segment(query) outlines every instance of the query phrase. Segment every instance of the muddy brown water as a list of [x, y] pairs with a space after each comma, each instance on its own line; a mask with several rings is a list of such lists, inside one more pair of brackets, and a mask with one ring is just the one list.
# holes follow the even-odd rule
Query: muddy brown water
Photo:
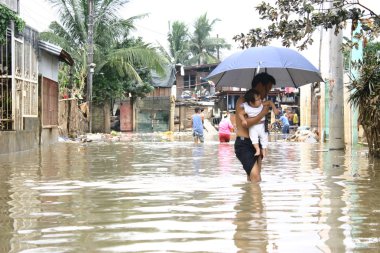
[[192, 142], [190, 137], [177, 136], [124, 134], [119, 142], [61, 143], [45, 148], [0, 157], [0, 252], [309, 252], [380, 252], [380, 162], [366, 157], [366, 147], [357, 147], [344, 151], [326, 152], [326, 147], [322, 144], [271, 142], [269, 146], [269, 157], [264, 161], [263, 180], [260, 184], [248, 183], [241, 166], [234, 154], [233, 144], [219, 144], [216, 138], [206, 139], [205, 144], [197, 145]]

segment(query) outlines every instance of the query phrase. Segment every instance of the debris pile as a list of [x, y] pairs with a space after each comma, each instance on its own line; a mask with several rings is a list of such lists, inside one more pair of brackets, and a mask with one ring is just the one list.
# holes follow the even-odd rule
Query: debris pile
[[294, 134], [289, 136], [287, 139], [289, 141], [297, 142], [316, 143], [319, 141], [319, 135], [317, 130], [316, 129], [312, 129], [314, 130], [299, 128]]

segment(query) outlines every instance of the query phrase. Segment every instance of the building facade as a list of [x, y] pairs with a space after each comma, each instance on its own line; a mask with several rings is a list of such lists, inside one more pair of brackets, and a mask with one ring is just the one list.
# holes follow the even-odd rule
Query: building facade
[[[46, 144], [58, 141], [57, 134], [52, 134], [52, 128], [57, 127], [58, 82], [58, 61], [62, 60], [73, 64], [71, 57], [61, 49], [52, 45], [42, 44], [38, 41], [38, 32], [30, 27], [26, 26], [24, 30], [20, 32], [16, 32], [12, 23], [6, 31], [6, 40], [0, 47], [0, 154], [21, 151], [31, 149], [37, 147], [41, 144]], [[19, 1], [2, 0], [0, 3], [13, 10], [18, 10]], [[51, 129], [46, 131], [47, 128]]]

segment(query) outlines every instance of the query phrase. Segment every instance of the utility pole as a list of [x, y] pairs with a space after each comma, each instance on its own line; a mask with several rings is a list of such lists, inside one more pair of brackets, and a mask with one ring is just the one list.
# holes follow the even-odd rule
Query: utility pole
[[87, 49], [87, 93], [88, 115], [87, 114], [88, 121], [88, 129], [89, 133], [92, 133], [92, 92], [93, 76], [95, 65], [93, 62], [93, 41], [94, 11], [94, 0], [88, 0], [89, 15], [88, 18], [88, 28]]
[[217, 57], [218, 61], [220, 61], [220, 57], [219, 46], [219, 36], [217, 33]]
[[[334, 26], [330, 31], [330, 73], [331, 77], [329, 81], [329, 139], [329, 150], [342, 150], [345, 148], [344, 131], [344, 120], [343, 101], [344, 103], [343, 94], [344, 96], [343, 87], [343, 54], [342, 50], [343, 32], [341, 31], [336, 35], [334, 34], [335, 28]], [[330, 8], [334, 8], [333, 3], [330, 3]]]

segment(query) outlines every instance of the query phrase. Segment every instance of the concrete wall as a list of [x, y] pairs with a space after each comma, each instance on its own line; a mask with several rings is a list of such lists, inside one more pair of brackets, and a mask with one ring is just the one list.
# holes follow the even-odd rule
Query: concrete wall
[[300, 89], [300, 126], [311, 126], [311, 105], [312, 107], [311, 100], [312, 100], [311, 97], [312, 96], [310, 84], [299, 87], [301, 88]]
[[38, 147], [39, 143], [39, 118], [24, 118], [24, 127], [29, 130], [13, 131], [0, 131], [0, 154], [5, 154], [22, 151], [29, 150]]
[[58, 127], [54, 127], [50, 128], [42, 128], [41, 131], [41, 146], [46, 146], [57, 143], [58, 141], [59, 134], [59, 130]]
[[92, 109], [92, 132], [95, 133], [110, 133], [110, 125], [111, 111], [110, 106], [107, 102], [105, 105], [97, 105], [93, 104]]
[[41, 54], [39, 60], [38, 66], [39, 70], [39, 74], [41, 74], [45, 77], [54, 81], [58, 82], [58, 72], [59, 62], [56, 56], [54, 56], [50, 54], [45, 51], [41, 50]]
[[[312, 112], [317, 108], [317, 102], [315, 98], [313, 93], [308, 85], [300, 87], [301, 91], [300, 107], [301, 111], [300, 125], [315, 127], [312, 123], [312, 117], [319, 117], [319, 121], [318, 130], [320, 134], [321, 141], [328, 140], [329, 136], [329, 83], [325, 84], [322, 82], [320, 88], [321, 92], [321, 96], [319, 100], [319, 111], [317, 114]], [[342, 131], [344, 131], [344, 138], [347, 145], [357, 144], [359, 139], [363, 136], [359, 132], [359, 128], [357, 124], [357, 114], [356, 109], [351, 107], [351, 105], [348, 100], [350, 94], [345, 84], [344, 90], [342, 92], [344, 99], [344, 122], [342, 122]], [[345, 74], [344, 81], [346, 84], [350, 81], [348, 76]]]

